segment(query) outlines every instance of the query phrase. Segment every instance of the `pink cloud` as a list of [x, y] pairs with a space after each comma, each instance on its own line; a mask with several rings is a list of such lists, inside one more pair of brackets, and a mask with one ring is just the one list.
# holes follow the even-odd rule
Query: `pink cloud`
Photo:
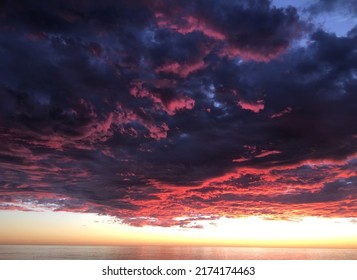
[[107, 133], [109, 130], [112, 124], [113, 120], [113, 114], [112, 112], [108, 115], [107, 119], [98, 126], [98, 129], [102, 130], [105, 133]]
[[[138, 199], [136, 195], [141, 194], [145, 196], [145, 190], [134, 188], [129, 190], [125, 197], [119, 202], [135, 206], [136, 210], [117, 209], [114, 204], [103, 205], [99, 203], [79, 201], [75, 198], [54, 195], [46, 192], [18, 192], [19, 200], [0, 200], [0, 209], [12, 209], [37, 211], [43, 209], [49, 209], [56, 211], [105, 213], [118, 218], [120, 222], [136, 226], [152, 225], [159, 226], [176, 226], [187, 227], [194, 226], [194, 221], [208, 220], [223, 216], [229, 217], [251, 215], [259, 215], [263, 217], [272, 217], [276, 219], [287, 219], [297, 218], [302, 215], [314, 215], [332, 217], [344, 217], [348, 215], [352, 215], [357, 206], [355, 200], [348, 198], [338, 201], [331, 201], [288, 204], [278, 198], [284, 195], [289, 198], [302, 194], [303, 199], [306, 195], [314, 197], [314, 193], [323, 191], [325, 182], [332, 182], [338, 177], [342, 179], [355, 176], [355, 172], [351, 170], [346, 172], [343, 165], [326, 166], [322, 165], [317, 166], [315, 170], [309, 170], [318, 177], [325, 176], [323, 182], [311, 183], [307, 177], [305, 183], [303, 176], [299, 176], [296, 172], [307, 172], [300, 169], [305, 163], [300, 165], [273, 167], [265, 169], [242, 167], [222, 175], [207, 180], [199, 186], [178, 186], [161, 182], [154, 179], [149, 180], [149, 186], [156, 188], [155, 197], [148, 199]], [[258, 176], [252, 187], [244, 185], [247, 181], [243, 181], [243, 188], [232, 185], [234, 181], [253, 177]], [[128, 172], [118, 175], [136, 178], [135, 173]], [[27, 205], [22, 203], [28, 198], [36, 202]], [[341, 205], [345, 205], [347, 203], [351, 206], [341, 211]], [[261, 154], [266, 155], [270, 152], [263, 150]], [[185, 217], [181, 219], [176, 218], [185, 213]], [[288, 178], [290, 182], [286, 183], [284, 179]], [[7, 195], [12, 196], [11, 190]], [[278, 151], [269, 151], [273, 154]], [[162, 128], [167, 129], [164, 124]]]
[[233, 159], [232, 162], [237, 162], [235, 163], [243, 162], [249, 160], [247, 158], [241, 157], [242, 158]]
[[195, 100], [189, 97], [182, 95], [182, 94], [178, 96], [167, 102], [164, 102], [154, 93], [145, 88], [141, 82], [135, 82], [130, 90], [131, 95], [140, 98], [147, 98], [151, 100], [158, 108], [164, 111], [171, 116], [175, 115], [178, 111], [183, 110], [192, 110], [195, 104]]
[[[244, 60], [251, 60], [261, 62], [268, 62], [284, 53], [289, 46], [289, 44], [271, 47], [264, 47], [260, 46], [258, 47], [240, 46], [233, 42], [232, 35], [216, 27], [203, 17], [188, 15], [186, 16], [182, 15], [168, 16], [162, 13], [158, 12], [154, 14], [159, 28], [167, 28], [184, 35], [196, 32], [201, 32], [206, 36], [216, 41], [220, 45], [218, 55], [222, 57], [227, 57], [231, 59], [238, 57]], [[298, 29], [290, 35], [291, 37], [298, 36], [300, 30]], [[172, 69], [176, 67], [173, 64]], [[209, 50], [213, 52], [213, 49]]]
[[151, 139], [152, 138], [158, 141], [167, 137], [167, 133], [169, 130], [169, 128], [166, 123], [164, 123], [159, 126], [150, 124], [147, 124], [146, 127], [149, 131], [149, 135]]
[[164, 65], [157, 68], [156, 71], [158, 73], [171, 73], [176, 74], [184, 78], [195, 72], [205, 68], [206, 66], [205, 62], [203, 61], [196, 61], [198, 62], [188, 63], [181, 63], [181, 64], [177, 62], [168, 63]]
[[248, 48], [244, 48], [235, 46], [232, 44], [225, 44], [225, 45], [219, 52], [219, 56], [224, 57], [228, 57], [229, 59], [233, 59], [237, 57], [238, 57], [244, 60], [248, 60], [260, 62], [268, 62], [282, 54], [285, 51], [286, 47], [282, 47], [278, 49], [273, 52], [270, 49], [265, 52], [261, 50], [253, 50]]
[[225, 35], [215, 29], [208, 26], [204, 19], [198, 19], [192, 16], [186, 16], [180, 19], [175, 22], [172, 21], [172, 18], [168, 18], [168, 17], [161, 13], [156, 13], [155, 15], [157, 23], [160, 28], [169, 28], [177, 32], [185, 35], [197, 31], [201, 32], [208, 37], [218, 40], [225, 40]]
[[192, 98], [186, 96], [182, 96], [182, 97], [175, 99], [170, 102], [166, 105], [166, 110], [169, 115], [174, 115], [177, 111], [184, 110], [184, 109], [189, 110], [193, 109], [195, 102]]
[[279, 118], [283, 116], [292, 112], [294, 110], [290, 107], [288, 107], [283, 110], [279, 112], [272, 115], [271, 116], [270, 118], [272, 119]]
[[261, 153], [255, 156], [256, 158], [260, 158], [265, 157], [270, 155], [279, 154], [282, 152], [278, 151], [274, 151], [262, 150]]
[[256, 103], [248, 101], [240, 100], [237, 103], [242, 109], [251, 111], [255, 113], [259, 113], [260, 111], [264, 110], [264, 106], [265, 107], [263, 102], [265, 101], [261, 100], [258, 100]]
[[156, 96], [143, 86], [143, 83], [139, 82], [135, 82], [137, 83], [133, 83], [133, 85], [131, 89], [130, 90], [130, 94], [135, 97], [142, 98], [146, 97], [152, 100], [153, 102], [158, 103], [162, 103], [160, 98], [159, 98]]
[[290, 107], [288, 107], [283, 110], [279, 112], [272, 115], [271, 118], [271, 119], [278, 118], [282, 116], [291, 112], [292, 112], [292, 108]]

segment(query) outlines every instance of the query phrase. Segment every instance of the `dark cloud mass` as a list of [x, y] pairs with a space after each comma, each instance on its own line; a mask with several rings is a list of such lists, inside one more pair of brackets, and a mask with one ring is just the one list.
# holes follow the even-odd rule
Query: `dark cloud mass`
[[[162, 1], [158, 0], [114, 1], [1, 1], [0, 9], [0, 209], [35, 210], [45, 208], [55, 211], [86, 212], [111, 215], [130, 225], [191, 226], [198, 220], [255, 215], [286, 218], [292, 215], [355, 217], [357, 210], [357, 47], [357, 33], [354, 28], [344, 37], [338, 37], [301, 20], [295, 7], [277, 8], [269, 1]], [[310, 8], [321, 11], [337, 3], [333, 1], [320, 1]], [[298, 40], [308, 38], [304, 44]], [[173, 219], [184, 216], [185, 220]]]

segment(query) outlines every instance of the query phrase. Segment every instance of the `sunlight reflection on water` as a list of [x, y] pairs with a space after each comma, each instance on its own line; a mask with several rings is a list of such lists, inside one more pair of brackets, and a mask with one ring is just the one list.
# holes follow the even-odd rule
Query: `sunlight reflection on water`
[[323, 249], [301, 248], [255, 248], [233, 247], [196, 247], [154, 246], [38, 246], [2, 245], [0, 248], [0, 259], [25, 259], [42, 260], [46, 259], [89, 260], [150, 260], [154, 259], [163, 260], [185, 260], [189, 259], [196, 260], [206, 259], [229, 260], [357, 260], [357, 249]]

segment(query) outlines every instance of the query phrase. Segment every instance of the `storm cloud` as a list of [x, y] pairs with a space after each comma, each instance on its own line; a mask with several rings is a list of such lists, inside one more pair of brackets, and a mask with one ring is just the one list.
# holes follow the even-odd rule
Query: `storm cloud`
[[[302, 20], [294, 7], [278, 8], [269, 1], [80, 1], [63, 1], [1, 1], [0, 11], [0, 208], [29, 210], [48, 209], [55, 211], [86, 212], [111, 215], [130, 225], [188, 226], [195, 220], [224, 216], [268, 215], [284, 217], [289, 214], [346, 217], [354, 217], [357, 209], [356, 169], [357, 141], [357, 36], [356, 27], [342, 38]], [[323, 11], [328, 3], [320, 1], [313, 8]], [[174, 219], [181, 216], [189, 217], [185, 221]]]

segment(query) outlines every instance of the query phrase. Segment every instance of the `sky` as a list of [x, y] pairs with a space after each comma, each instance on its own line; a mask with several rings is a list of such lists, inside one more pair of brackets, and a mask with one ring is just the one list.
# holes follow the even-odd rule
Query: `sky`
[[357, 248], [357, 5], [354, 0], [257, 1], [214, 0], [176, 1], [164, 0], [78, 1], [56, 0], [52, 1], [0, 1], [0, 207], [1, 244], [117, 244], [126, 245], [161, 244], [263, 246], [304, 246]]

